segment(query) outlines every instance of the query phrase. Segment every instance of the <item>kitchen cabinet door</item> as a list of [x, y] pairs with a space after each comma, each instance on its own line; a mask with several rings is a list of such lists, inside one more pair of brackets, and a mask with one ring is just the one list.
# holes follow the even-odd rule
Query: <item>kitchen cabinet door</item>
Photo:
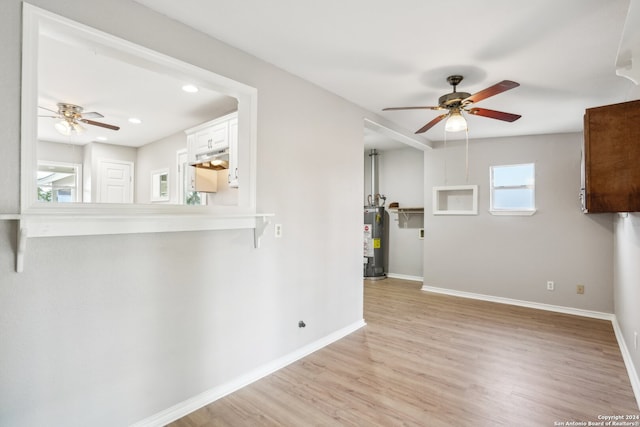
[[587, 109], [584, 118], [584, 134], [585, 140], [583, 158], [583, 184], [582, 193], [583, 211], [592, 213], [607, 212], [636, 212], [640, 210], [640, 129], [637, 125], [640, 121], [640, 100]]
[[214, 125], [201, 130], [195, 133], [195, 143], [194, 150], [196, 155], [207, 152], [227, 148], [229, 143], [228, 136], [229, 123], [225, 121], [225, 122]]

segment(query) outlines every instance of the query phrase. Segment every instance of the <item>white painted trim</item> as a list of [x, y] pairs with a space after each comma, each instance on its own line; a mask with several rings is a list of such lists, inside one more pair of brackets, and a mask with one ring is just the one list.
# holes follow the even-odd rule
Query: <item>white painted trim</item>
[[640, 68], [637, 61], [640, 54], [640, 50], [638, 47], [638, 38], [640, 37], [637, 30], [640, 26], [640, 8], [637, 2], [630, 2], [625, 21], [618, 49], [615, 66], [616, 66], [616, 74], [627, 78], [636, 85], [640, 85]]
[[219, 399], [269, 375], [306, 356], [352, 333], [366, 325], [363, 319], [332, 333], [291, 353], [262, 366], [225, 384], [213, 388], [131, 425], [131, 427], [158, 427], [163, 426], [187, 415]]
[[612, 321], [615, 317], [613, 313], [608, 313], [581, 309], [570, 307], [553, 305], [541, 303], [494, 296], [467, 292], [424, 285], [423, 284], [422, 291], [430, 292], [486, 301], [518, 306], [579, 316]]
[[531, 209], [533, 210], [489, 210], [489, 214], [496, 216], [530, 216], [534, 215], [537, 211], [536, 209]]
[[630, 353], [625, 340], [621, 329], [616, 317], [612, 318], [612, 324], [615, 334], [627, 371], [638, 407], [640, 410], [640, 379], [636, 370]]
[[86, 215], [19, 215], [20, 227], [28, 229], [27, 238], [119, 234], [126, 234], [214, 230], [249, 229], [257, 229], [257, 220], [261, 219], [260, 226], [272, 214], [220, 215], [197, 214], [187, 215], [171, 215], [139, 214], [137, 215], [112, 215], [108, 216]]
[[423, 277], [419, 276], [408, 275], [395, 273], [387, 273], [387, 277], [392, 278], [405, 280], [422, 282], [423, 281]]
[[259, 248], [261, 238], [273, 214], [243, 214], [211, 215], [202, 210], [200, 214], [182, 215], [159, 215], [139, 210], [139, 214], [117, 215], [99, 215], [88, 211], [86, 215], [72, 215], [68, 214], [46, 215], [0, 215], [0, 220], [19, 220], [19, 231], [18, 244], [16, 248], [16, 271], [21, 273], [24, 269], [24, 258], [27, 238], [119, 234], [171, 232], [211, 230], [254, 229], [254, 248]]
[[369, 118], [364, 118], [364, 126], [369, 129], [386, 136], [394, 140], [405, 144], [411, 147], [424, 151], [432, 148], [431, 143], [422, 137], [416, 135], [408, 136], [398, 131], [391, 128], [392, 124], [387, 125], [379, 123]]

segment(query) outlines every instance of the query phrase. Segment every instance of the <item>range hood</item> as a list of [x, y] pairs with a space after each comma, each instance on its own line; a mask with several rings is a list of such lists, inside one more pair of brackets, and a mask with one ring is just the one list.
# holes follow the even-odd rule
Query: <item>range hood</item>
[[223, 170], [229, 168], [229, 149], [225, 148], [217, 151], [208, 152], [196, 155], [196, 160], [189, 165], [199, 168], [209, 169], [216, 170]]

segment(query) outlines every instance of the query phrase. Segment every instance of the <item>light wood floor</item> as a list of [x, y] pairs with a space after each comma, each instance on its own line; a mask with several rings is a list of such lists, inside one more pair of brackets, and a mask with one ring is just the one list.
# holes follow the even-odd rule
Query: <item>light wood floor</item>
[[598, 415], [622, 415], [639, 413], [621, 355], [610, 322], [435, 294], [420, 291], [420, 283], [388, 279], [375, 282], [365, 282], [365, 318], [367, 326], [335, 343], [255, 383], [209, 405], [173, 423], [172, 427], [237, 426], [521, 426], [552, 426], [569, 421], [598, 421]]

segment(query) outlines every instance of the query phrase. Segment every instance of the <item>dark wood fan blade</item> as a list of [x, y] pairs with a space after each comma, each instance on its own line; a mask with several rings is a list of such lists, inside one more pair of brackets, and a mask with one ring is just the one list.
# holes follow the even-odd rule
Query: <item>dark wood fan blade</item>
[[470, 96], [462, 101], [464, 103], [477, 102], [487, 98], [498, 94], [514, 88], [519, 86], [519, 83], [513, 81], [505, 80], [501, 82], [489, 87], [474, 94]]
[[80, 119], [79, 121], [90, 125], [97, 126], [117, 131], [118, 129], [119, 131], [120, 127], [113, 125], [108, 124], [94, 121], [86, 119]]
[[86, 119], [89, 118], [101, 118], [105, 117], [101, 114], [97, 112], [85, 112], [87, 113], [82, 113], [82, 117]]
[[394, 107], [386, 108], [382, 109], [382, 111], [403, 110], [423, 109], [436, 110], [443, 109], [442, 107], [436, 106], [415, 106], [413, 107]]
[[481, 108], [473, 108], [467, 111], [469, 114], [501, 120], [503, 121], [512, 122], [519, 119], [521, 115], [503, 112]]
[[449, 115], [447, 114], [442, 114], [431, 121], [414, 133], [417, 134], [423, 133], [425, 132], [438, 123], [446, 117]]

